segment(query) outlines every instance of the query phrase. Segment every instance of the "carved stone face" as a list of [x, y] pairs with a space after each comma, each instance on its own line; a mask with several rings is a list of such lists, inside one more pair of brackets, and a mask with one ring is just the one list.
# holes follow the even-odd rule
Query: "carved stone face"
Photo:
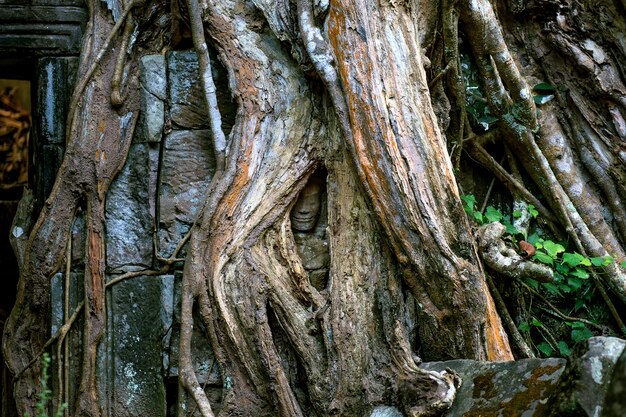
[[313, 182], [309, 182], [301, 192], [297, 201], [291, 211], [290, 216], [292, 227], [295, 231], [307, 232], [312, 230], [316, 225], [320, 212], [322, 200], [322, 188], [320, 183], [315, 181]]

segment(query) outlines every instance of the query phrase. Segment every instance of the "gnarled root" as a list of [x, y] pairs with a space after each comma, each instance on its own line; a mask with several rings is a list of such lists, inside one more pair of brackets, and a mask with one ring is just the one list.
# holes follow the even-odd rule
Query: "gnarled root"
[[546, 266], [525, 260], [512, 249], [507, 247], [501, 238], [505, 231], [505, 226], [498, 222], [493, 222], [481, 227], [479, 233], [479, 252], [482, 258], [489, 267], [498, 272], [509, 277], [519, 279], [525, 277], [533, 278], [541, 282], [549, 282], [553, 280], [553, 271]]

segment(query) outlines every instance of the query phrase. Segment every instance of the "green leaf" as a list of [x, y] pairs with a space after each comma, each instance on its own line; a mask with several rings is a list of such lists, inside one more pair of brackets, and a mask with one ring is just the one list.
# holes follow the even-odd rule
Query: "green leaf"
[[589, 278], [589, 273], [584, 270], [580, 268], [577, 268], [569, 273], [569, 274], [582, 279], [586, 279]]
[[593, 334], [583, 323], [579, 323], [583, 325], [581, 326], [573, 329], [571, 333], [571, 338], [574, 342], [578, 342], [586, 340], [593, 336]]
[[557, 344], [557, 346], [561, 355], [564, 356], [568, 356], [571, 354], [571, 350], [568, 345], [565, 341], [559, 341]]
[[557, 255], [560, 253], [565, 251], [565, 248], [561, 245], [552, 241], [549, 240], [544, 242], [544, 248], [548, 254], [549, 255], [554, 259], [556, 259]]
[[558, 263], [556, 266], [556, 270], [561, 274], [567, 275], [569, 273], [570, 269], [566, 264], [562, 263]]
[[543, 323], [541, 323], [538, 319], [534, 318], [533, 318], [531, 322], [532, 325], [536, 327], [543, 327]]
[[575, 298], [575, 304], [574, 308], [576, 312], [577, 311], [584, 306], [585, 306], [585, 301], [582, 299], [577, 298], [576, 300]]
[[492, 222], [496, 222], [501, 220], [503, 216], [501, 212], [493, 207], [489, 205], [486, 209], [485, 214], [487, 221]]
[[512, 213], [513, 217], [516, 218], [516, 219], [521, 217], [522, 216], [522, 212], [519, 210], [514, 210]]
[[577, 253], [567, 253], [567, 252], [563, 254], [562, 262], [573, 268], [582, 263], [585, 258], [581, 255]]
[[528, 237], [527, 241], [531, 244], [535, 246], [537, 246], [537, 244], [543, 241], [537, 233], [533, 233]]
[[584, 257], [583, 258], [580, 263], [580, 265], [587, 266], [592, 266], [591, 262], [588, 258]]
[[552, 355], [553, 351], [552, 347], [547, 343], [546, 342], [542, 342], [536, 346], [538, 350], [546, 356], [548, 357]]
[[544, 82], [534, 85], [533, 90], [536, 92], [543, 94], [551, 93], [556, 91], [555, 87], [548, 83]]
[[537, 260], [542, 263], [546, 264], [553, 265], [553, 258], [543, 252], [537, 251], [534, 256], [533, 259]]
[[584, 282], [579, 279], [574, 277], [568, 277], [567, 283], [570, 288], [575, 291], [581, 287], [583, 283]]
[[505, 233], [513, 236], [519, 233], [520, 233], [520, 231], [508, 221], [504, 221], [503, 223], [505, 227]]
[[518, 325], [518, 329], [523, 332], [526, 332], [530, 330], [530, 325], [526, 322], [522, 322]]
[[476, 200], [474, 196], [470, 194], [471, 195], [462, 195], [460, 196], [461, 200], [465, 203], [464, 208], [468, 214], [472, 214], [474, 207], [476, 203]]
[[529, 286], [535, 290], [537, 290], [539, 286], [539, 285], [538, 281], [535, 280], [530, 278], [526, 278], [525, 281]]
[[534, 205], [530, 204], [528, 204], [528, 208], [529, 212], [533, 218], [536, 218], [538, 215], [539, 214]]
[[621, 265], [622, 268], [626, 268], [626, 260], [625, 260], [623, 261], [622, 261], [620, 265]]
[[563, 284], [559, 284], [558, 287], [561, 291], [567, 294], [569, 294], [573, 290], [569, 285]]
[[589, 259], [592, 265], [597, 267], [602, 266], [603, 266], [605, 261], [605, 257], [593, 257]]
[[485, 223], [484, 222], [483, 216], [481, 212], [477, 211], [476, 210], [473, 214], [473, 217], [481, 224]]
[[542, 283], [542, 286], [548, 290], [551, 293], [555, 295], [561, 295], [561, 294], [558, 288], [555, 284], [549, 283]]

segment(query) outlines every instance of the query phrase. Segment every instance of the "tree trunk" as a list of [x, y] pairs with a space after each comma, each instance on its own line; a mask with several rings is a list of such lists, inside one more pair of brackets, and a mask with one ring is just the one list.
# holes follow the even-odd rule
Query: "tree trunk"
[[[514, 358], [488, 287], [472, 231], [461, 204], [452, 159], [459, 159], [462, 147], [477, 147], [466, 121], [464, 87], [459, 64], [458, 29], [463, 30], [482, 79], [491, 113], [499, 118], [499, 132], [546, 199], [548, 207], [581, 253], [624, 260], [626, 100], [624, 81], [623, 5], [616, 2], [590, 11], [578, 5], [554, 5], [549, 1], [499, 3], [497, 13], [487, 0], [432, 3], [340, 0], [328, 1], [211, 0], [152, 4], [148, 14], [133, 10], [138, 3], [125, 3], [125, 12], [114, 22], [104, 4], [89, 1], [90, 17], [70, 119], [67, 151], [53, 190], [23, 246], [18, 299], [6, 327], [2, 345], [11, 371], [16, 375], [15, 395], [20, 413], [34, 414], [41, 352], [46, 349], [51, 276], [60, 269], [77, 209], [86, 212], [84, 356], [77, 404], [71, 406], [73, 416], [100, 416], [95, 370], [97, 348], [105, 330], [104, 228], [103, 213], [108, 187], [125, 162], [138, 110], [138, 81], [133, 75], [139, 54], [161, 51], [176, 34], [167, 34], [157, 17], [188, 20], [198, 54], [216, 155], [220, 161], [190, 235], [184, 269], [181, 315], [180, 388], [192, 395], [204, 417], [215, 414], [198, 380], [190, 357], [193, 324], [205, 328], [220, 367], [224, 388], [220, 415], [290, 416], [367, 415], [377, 405], [395, 406], [410, 416], [436, 415], [450, 405], [458, 382], [453, 374], [421, 371], [417, 351], [427, 360], [459, 358], [509, 360]], [[212, 43], [228, 73], [232, 93], [238, 107], [235, 126], [224, 141], [205, 42]], [[558, 86], [557, 99], [537, 114], [526, 78]], [[624, 299], [624, 270], [614, 261], [596, 283]], [[418, 344], [412, 343], [411, 313], [416, 310]], [[136, 26], [137, 45], [127, 43]], [[583, 83], [580, 71], [594, 79]], [[594, 26], [598, 16], [605, 28]]]

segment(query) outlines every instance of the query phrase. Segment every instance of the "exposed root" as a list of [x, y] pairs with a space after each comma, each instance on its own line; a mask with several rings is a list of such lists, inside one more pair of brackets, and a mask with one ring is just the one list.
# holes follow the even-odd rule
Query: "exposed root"
[[208, 113], [213, 140], [214, 153], [216, 158], [216, 171], [223, 171], [225, 163], [226, 139], [221, 127], [221, 115], [218, 107], [216, 89], [213, 79], [210, 59], [204, 33], [202, 18], [198, 0], [187, 0], [187, 3], [194, 46], [197, 52], [201, 84], [203, 88], [204, 96], [207, 105]]
[[122, 40], [119, 48], [117, 57], [111, 82], [111, 92], [110, 99], [112, 107], [120, 107], [123, 103], [123, 96], [122, 92], [123, 86], [124, 69], [129, 41], [135, 26], [132, 16], [126, 19], [122, 36]]
[[447, 140], [452, 143], [452, 151], [450, 156], [454, 167], [457, 171], [460, 169], [460, 160], [462, 155], [466, 112], [465, 105], [466, 101], [465, 88], [458, 47], [458, 31], [459, 13], [456, 0], [445, 0], [443, 3], [442, 17], [443, 23], [444, 55], [448, 71], [447, 74], [447, 84], [449, 88], [451, 96], [451, 106], [455, 110], [455, 114], [451, 119], [452, 124], [448, 129], [449, 135], [453, 136]]
[[535, 206], [539, 213], [550, 229], [556, 236], [561, 236], [561, 232], [557, 225], [557, 220], [551, 212], [521, 183], [510, 174], [499, 164], [491, 156], [482, 146], [470, 142], [466, 147], [467, 152], [489, 170], [508, 188], [511, 193], [517, 193], [524, 199]]
[[[521, 158], [527, 170], [550, 202], [559, 220], [572, 240], [577, 251], [583, 255], [600, 256], [610, 255], [594, 235], [594, 231], [584, 222], [575, 205], [566, 193], [542, 151], [534, 140], [533, 135], [538, 129], [538, 125], [532, 95], [511, 57], [505, 42], [497, 19], [490, 3], [485, 0], [468, 1], [462, 14], [464, 23], [474, 51], [479, 71], [483, 75], [486, 95], [492, 113], [501, 118], [507, 142]], [[616, 295], [626, 302], [626, 277], [616, 264], [604, 265], [605, 279]]]
[[529, 277], [542, 282], [551, 282], [553, 279], [553, 271], [544, 265], [525, 260], [512, 249], [505, 246], [504, 242], [501, 238], [505, 231], [505, 226], [498, 222], [494, 222], [482, 226], [479, 232], [479, 252], [482, 258], [488, 266], [497, 272], [510, 277], [518, 279], [525, 277]]
[[74, 130], [76, 125], [76, 111], [83, 94], [95, 71], [98, 67], [102, 59], [108, 50], [113, 40], [124, 25], [126, 20], [130, 13], [135, 7], [143, 4], [145, 0], [131, 0], [125, 9], [117, 22], [100, 48], [98, 53], [94, 59], [91, 65], [84, 75], [81, 76], [80, 81], [75, 88], [72, 97], [71, 101], [68, 107], [68, 127], [66, 134], [66, 142], [69, 142], [71, 137], [75, 134]]

